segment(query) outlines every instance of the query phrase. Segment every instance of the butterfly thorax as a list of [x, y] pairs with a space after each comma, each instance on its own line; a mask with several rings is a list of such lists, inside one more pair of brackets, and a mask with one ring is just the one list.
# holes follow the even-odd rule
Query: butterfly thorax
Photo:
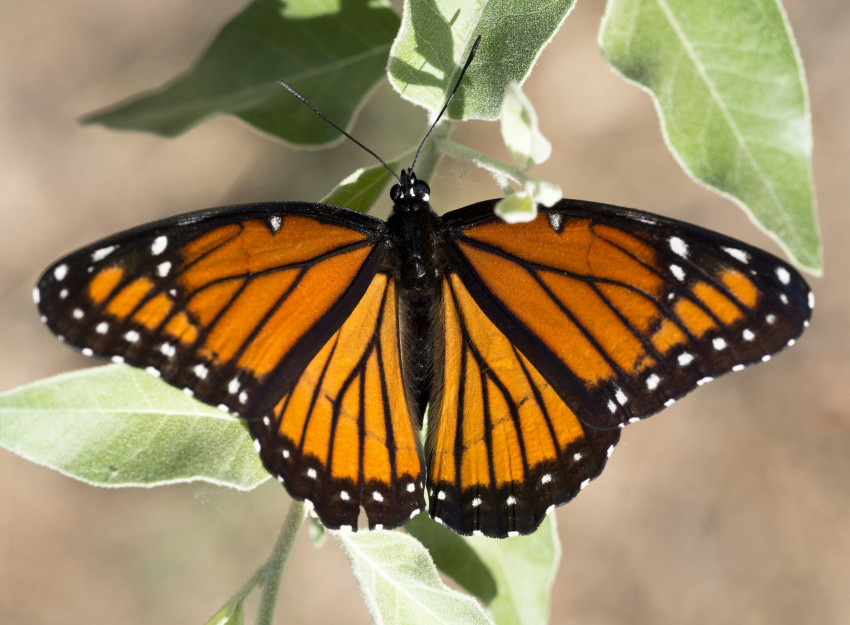
[[442, 264], [439, 254], [440, 220], [428, 204], [429, 190], [427, 184], [416, 179], [413, 173], [403, 169], [400, 184], [392, 187], [393, 210], [387, 222], [389, 252], [388, 271], [397, 282], [403, 368], [403, 375], [407, 388], [412, 391], [417, 414], [421, 418], [431, 394], [431, 381], [433, 373], [433, 350], [434, 340], [432, 322], [435, 302], [439, 302], [441, 295]]

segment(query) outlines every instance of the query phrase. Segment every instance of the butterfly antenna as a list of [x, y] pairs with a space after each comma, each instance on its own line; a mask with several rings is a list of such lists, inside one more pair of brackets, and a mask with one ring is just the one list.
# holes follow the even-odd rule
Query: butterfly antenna
[[277, 82], [290, 92], [290, 93], [307, 106], [323, 120], [361, 148], [367, 152], [380, 162], [400, 183], [401, 177], [377, 154], [340, 127], [327, 117], [320, 111], [309, 101], [284, 80], [278, 80]]
[[476, 39], [472, 47], [468, 57], [463, 67], [456, 83], [440, 112], [424, 137], [416, 153], [409, 171], [413, 171], [420, 152], [423, 146], [447, 109], [460, 85], [462, 80], [476, 53], [482, 37], [479, 35]]

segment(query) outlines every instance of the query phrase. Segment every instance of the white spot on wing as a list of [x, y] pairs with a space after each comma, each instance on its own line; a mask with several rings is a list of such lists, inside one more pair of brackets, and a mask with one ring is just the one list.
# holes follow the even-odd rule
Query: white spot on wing
[[114, 363], [118, 364], [122, 364], [124, 362], [124, 358], [121, 356], [116, 355], [111, 357], [111, 361]]
[[160, 254], [165, 251], [168, 243], [167, 237], [163, 235], [160, 235], [153, 241], [150, 248], [151, 254], [155, 256]]
[[676, 400], [671, 398], [665, 401], [664, 404], [665, 407], [669, 407], [673, 405], [674, 404]]
[[156, 367], [148, 366], [145, 370], [146, 372], [155, 377], [159, 378], [161, 375], [160, 371], [155, 368]]
[[717, 337], [712, 340], [712, 344], [715, 350], [720, 351], [726, 348], [727, 344], [725, 340], [721, 337]]
[[207, 377], [208, 372], [208, 368], [202, 364], [197, 364], [193, 369], [193, 371], [198, 378], [203, 379]]
[[231, 394], [236, 394], [240, 387], [240, 382], [237, 378], [233, 378], [228, 385], [228, 392]]
[[267, 427], [269, 427], [271, 423], [269, 416], [264, 416], [262, 420], [264, 425]]
[[61, 264], [54, 269], [54, 278], [58, 281], [62, 281], [66, 277], [68, 272], [68, 268], [67, 264]]
[[472, 501], [471, 503], [472, 507], [477, 507], [481, 505], [482, 501], [479, 497], [475, 497]]
[[280, 228], [282, 224], [282, 218], [279, 216], [272, 216], [269, 220], [269, 224], [273, 232], [276, 233]]
[[580, 483], [580, 490], [583, 490], [589, 484], [591, 480], [589, 478], [587, 479], [586, 479]]
[[769, 325], [773, 325], [776, 321], [776, 316], [772, 314], [768, 314], [765, 318], [765, 320]]
[[743, 339], [748, 342], [754, 340], [755, 336], [755, 335], [749, 328], [743, 330], [742, 335]]
[[686, 366], [692, 362], [694, 358], [691, 354], [687, 352], [682, 352], [678, 357], [678, 362], [680, 366]]
[[285, 449], [282, 451], [282, 455], [284, 459], [288, 459], [290, 457], [290, 453], [289, 450]]
[[68, 293], [69, 295], [68, 289], [62, 289], [59, 293], [59, 298], [64, 300], [65, 299], [68, 297]]
[[777, 277], [782, 284], [789, 285], [791, 277], [789, 271], [785, 267], [777, 267], [776, 272]]
[[550, 474], [544, 474], [541, 479], [541, 483], [545, 484], [550, 482], [551, 480], [552, 479]]
[[688, 257], [689, 250], [687, 245], [684, 240], [678, 237], [674, 236], [669, 239], [670, 249], [676, 254], [684, 258]]
[[438, 500], [445, 500], [446, 496], [445, 492], [441, 490], [441, 491], [438, 492], [437, 496]]
[[248, 396], [247, 392], [243, 390], [239, 394], [238, 399], [240, 403], [244, 404], [247, 402]]
[[161, 277], [166, 277], [170, 271], [171, 267], [171, 262], [167, 261], [160, 263], [157, 267], [157, 274]]
[[97, 262], [105, 258], [115, 250], [116, 246], [112, 245], [107, 247], [101, 248], [95, 251], [91, 255], [91, 259], [93, 262]]
[[675, 264], [671, 264], [669, 268], [671, 272], [675, 277], [678, 281], [684, 281], [685, 277], [685, 272], [680, 266]]
[[167, 357], [173, 357], [176, 353], [176, 347], [172, 344], [166, 342], [161, 345], [160, 349], [161, 353]]
[[791, 338], [787, 343], [787, 347], [791, 347], [796, 343], [796, 339]]
[[646, 380], [646, 385], [649, 390], [655, 390], [658, 386], [660, 382], [660, 377], [655, 374], [651, 374]]
[[254, 439], [253, 444], [256, 452], [259, 453], [261, 450], [261, 445], [258, 439]]
[[744, 368], [745, 370], [745, 365], [741, 364], [739, 364], [732, 367], [732, 369], [733, 372], [738, 372], [743, 370]]
[[351, 498], [350, 497], [347, 491], [343, 490], [341, 491], [340, 492], [340, 497], [343, 501], [347, 501]]
[[550, 225], [555, 232], [560, 232], [561, 228], [563, 224], [563, 216], [558, 213], [549, 213], [548, 217]]
[[83, 318], [84, 314], [83, 310], [79, 308], [75, 308], [72, 313], [72, 315], [75, 319], [79, 319], [78, 320]]
[[89, 357], [93, 355], [93, 350], [92, 350], [89, 348], [83, 348], [81, 351], [82, 355], [86, 356], [90, 356]]
[[735, 248], [723, 247], [721, 249], [729, 255], [741, 262], [745, 264], [749, 262], [749, 254], [741, 250]]
[[317, 473], [315, 469], [314, 468], [310, 468], [307, 470], [307, 474], [308, 478], [312, 479], [316, 479], [317, 475]]
[[383, 502], [383, 497], [381, 493], [377, 491], [373, 491], [373, 499], [378, 502]]
[[580, 461], [582, 457], [582, 453], [578, 452], [573, 455], [573, 460], [576, 462]]
[[184, 387], [182, 390], [187, 396], [192, 397], [194, 396], [194, 392], [191, 388], [187, 387]]
[[617, 401], [620, 405], [624, 405], [627, 403], [628, 399], [627, 395], [620, 389], [618, 387], [615, 393], [615, 397]]
[[506, 504], [510, 506], [514, 505], [516, 504], [516, 500], [514, 496], [512, 495], [506, 499]]
[[134, 343], [139, 340], [140, 336], [138, 332], [134, 330], [130, 330], [124, 334], [124, 339], [130, 343]]
[[519, 532], [517, 531], [508, 531], [507, 536], [510, 537], [515, 537], [519, 536]]
[[789, 299], [785, 293], [779, 293], [779, 298], [782, 303], [786, 305], [789, 303]]
[[815, 296], [813, 292], [809, 290], [808, 295], [808, 305], [810, 309], [813, 309], [815, 305]]
[[415, 484], [412, 482], [407, 485], [406, 490], [409, 492], [414, 492], [415, 490]]
[[714, 378], [710, 376], [706, 376], [697, 381], [697, 386], [701, 386], [713, 380]]
[[33, 301], [36, 305], [40, 303], [40, 292], [38, 287], [34, 287], [32, 293], [32, 297]]

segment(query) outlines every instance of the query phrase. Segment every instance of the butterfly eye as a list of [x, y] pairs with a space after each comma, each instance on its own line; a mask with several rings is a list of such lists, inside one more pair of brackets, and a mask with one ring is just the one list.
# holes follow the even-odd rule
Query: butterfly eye
[[422, 181], [416, 181], [413, 188], [415, 196], [420, 199], [427, 201], [430, 195], [430, 187], [426, 182]]
[[391, 187], [390, 193], [390, 198], [393, 202], [397, 202], [401, 197], [400, 186], [396, 184]]

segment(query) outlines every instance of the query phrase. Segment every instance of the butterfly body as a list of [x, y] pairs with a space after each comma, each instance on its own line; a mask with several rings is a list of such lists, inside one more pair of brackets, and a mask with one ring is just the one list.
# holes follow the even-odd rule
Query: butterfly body
[[[680, 222], [640, 211], [565, 199], [526, 224], [506, 225], [493, 214], [494, 199], [437, 216], [429, 207], [427, 186], [407, 172], [391, 194], [395, 207], [387, 222], [339, 207], [297, 202], [258, 204], [216, 209], [154, 223], [99, 241], [56, 262], [41, 278], [33, 294], [46, 324], [62, 340], [84, 352], [141, 367], [192, 395], [246, 420], [265, 466], [296, 499], [309, 500], [327, 528], [355, 529], [362, 507], [372, 528], [394, 528], [425, 507], [426, 489], [431, 515], [456, 531], [502, 537], [531, 532], [554, 507], [571, 499], [602, 471], [624, 425], [658, 412], [686, 393], [720, 375], [764, 360], [794, 341], [808, 323], [814, 299], [801, 276], [783, 261], [744, 243]], [[420, 428], [428, 405], [427, 445], [420, 444]]]

